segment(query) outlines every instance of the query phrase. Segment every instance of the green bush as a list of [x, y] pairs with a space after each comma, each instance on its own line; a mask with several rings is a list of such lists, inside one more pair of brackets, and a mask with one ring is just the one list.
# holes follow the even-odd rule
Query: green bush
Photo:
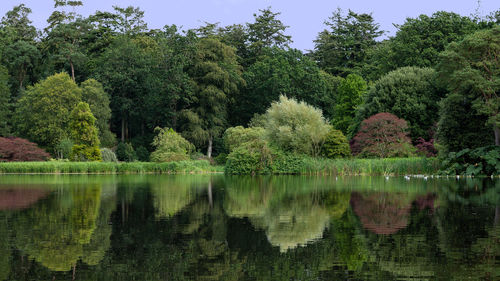
[[245, 128], [241, 126], [233, 127], [227, 129], [224, 134], [223, 138], [224, 140], [224, 144], [229, 152], [233, 151], [235, 149], [243, 144], [247, 142], [259, 140], [265, 138], [265, 130], [260, 127], [255, 127]]
[[247, 142], [234, 149], [227, 157], [225, 172], [229, 174], [264, 174], [269, 173], [269, 167], [272, 162], [272, 151], [265, 140], [258, 139], [253, 141]]
[[72, 161], [100, 161], [102, 160], [102, 156], [99, 148], [94, 146], [89, 146], [81, 144], [75, 144], [72, 149], [71, 158]]
[[214, 156], [214, 161], [216, 165], [225, 165], [227, 158], [228, 155], [225, 153], [219, 153], [215, 158]]
[[137, 146], [136, 153], [137, 159], [142, 162], [148, 162], [150, 159], [150, 154], [148, 150], [143, 146], [139, 146], [138, 148]]
[[136, 154], [131, 144], [129, 143], [120, 142], [117, 147], [115, 152], [116, 154], [117, 159], [120, 161], [128, 162], [132, 162], [136, 160]]
[[74, 143], [71, 139], [67, 138], [64, 138], [58, 143], [55, 149], [56, 149], [56, 152], [57, 158], [62, 159], [69, 159], [71, 156], [72, 150]]
[[284, 96], [280, 96], [280, 101], [272, 103], [271, 107], [265, 112], [265, 130], [268, 140], [282, 151], [309, 155], [314, 156], [318, 156], [321, 150], [321, 146], [325, 137], [331, 129], [331, 125], [326, 122], [321, 110], [314, 107], [303, 102], [299, 102], [294, 99], [289, 99]]
[[118, 162], [118, 160], [115, 154], [111, 149], [107, 148], [102, 148], [101, 151], [102, 158], [103, 162]]
[[458, 152], [450, 152], [442, 162], [442, 173], [450, 174], [473, 176], [480, 175], [500, 175], [500, 146], [487, 146], [474, 149], [465, 149]]
[[346, 137], [340, 130], [331, 129], [329, 133], [325, 136], [325, 141], [322, 147], [322, 156], [328, 158], [342, 158], [351, 156], [351, 152], [349, 144]]
[[194, 145], [185, 139], [179, 134], [170, 128], [156, 128], [155, 131], [159, 132], [155, 137], [152, 144], [156, 149], [150, 156], [151, 161], [158, 162], [166, 162], [188, 160], [189, 158], [189, 154], [195, 149]]

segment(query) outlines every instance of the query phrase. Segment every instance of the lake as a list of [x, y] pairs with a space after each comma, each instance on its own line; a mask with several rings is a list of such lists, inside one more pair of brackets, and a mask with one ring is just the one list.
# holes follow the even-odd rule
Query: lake
[[0, 281], [7, 280], [500, 280], [500, 180], [482, 179], [431, 178], [371, 177], [281, 176], [253, 177], [213, 175], [126, 175], [5, 175], [0, 177]]

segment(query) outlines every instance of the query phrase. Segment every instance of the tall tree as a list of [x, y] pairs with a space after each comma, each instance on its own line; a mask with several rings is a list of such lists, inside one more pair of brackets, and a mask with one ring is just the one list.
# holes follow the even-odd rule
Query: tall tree
[[150, 84], [150, 77], [157, 67], [158, 62], [154, 60], [150, 53], [146, 52], [139, 44], [136, 40], [123, 35], [118, 37], [99, 59], [97, 70], [95, 75], [97, 80], [101, 81], [105, 87], [106, 91], [110, 93], [111, 102], [110, 106], [112, 110], [114, 124], [118, 126], [117, 131], [121, 131], [121, 138], [123, 142], [139, 130], [132, 132], [130, 127], [130, 123], [135, 121], [141, 124], [146, 114], [147, 110], [143, 99], [147, 97]]
[[312, 54], [319, 64], [321, 68], [330, 73], [337, 76], [346, 76], [350, 73], [360, 73], [366, 62], [366, 56], [368, 49], [376, 45], [375, 39], [382, 35], [384, 32], [379, 30], [379, 24], [376, 24], [371, 14], [359, 14], [349, 10], [345, 17], [342, 11], [339, 7], [324, 24], [329, 28], [319, 33], [315, 41], [315, 48]]
[[239, 94], [233, 106], [231, 106], [231, 120], [233, 125], [246, 125], [255, 114], [263, 114], [273, 101], [277, 101], [280, 95], [284, 95], [304, 101], [323, 110], [327, 118], [332, 118], [334, 103], [335, 105], [335, 91], [338, 85], [340, 78], [332, 76], [320, 70], [314, 61], [308, 57], [303, 55], [299, 50], [293, 49], [285, 50], [275, 47], [262, 50], [263, 54], [259, 60], [247, 68], [243, 75], [247, 85]]
[[60, 73], [49, 77], [33, 86], [28, 88], [23, 96], [19, 100], [16, 111], [16, 128], [20, 136], [26, 137], [30, 140], [35, 142], [43, 147], [49, 148], [49, 152], [53, 152], [55, 147], [62, 138], [68, 135], [69, 114], [81, 99], [81, 90], [66, 73]]
[[81, 46], [82, 41], [88, 30], [87, 22], [82, 19], [80, 15], [76, 14], [74, 11], [66, 13], [65, 9], [69, 7], [74, 9], [84, 4], [80, 1], [75, 1], [55, 0], [54, 8], [59, 9], [54, 11], [47, 21], [49, 25], [45, 30], [47, 35], [44, 39], [44, 49], [48, 54], [57, 71], [62, 71], [68, 64], [73, 81], [75, 81], [75, 65], [82, 65], [85, 61], [86, 57]]
[[116, 15], [115, 22], [115, 26], [114, 24], [115, 30], [119, 33], [129, 35], [137, 35], [143, 33], [147, 31], [147, 25], [144, 21], [144, 12], [137, 7], [130, 6], [123, 8], [117, 6], [113, 6]]
[[367, 89], [367, 84], [362, 77], [356, 74], [349, 74], [346, 78], [341, 81], [337, 90], [336, 103], [332, 123], [336, 129], [341, 130], [345, 135], [348, 131], [348, 127], [352, 125], [355, 113], [362, 101]]
[[95, 123], [99, 133], [99, 139], [101, 144], [105, 147], [112, 147], [115, 143], [115, 136], [111, 133], [110, 128], [111, 111], [110, 106], [110, 102], [108, 94], [104, 90], [103, 85], [94, 79], [89, 79], [85, 81], [80, 85], [82, 92], [82, 100], [89, 104], [92, 113], [96, 119]]
[[98, 129], [95, 125], [96, 119], [93, 115], [88, 104], [85, 102], [79, 102], [75, 108], [71, 112], [69, 119], [70, 138], [74, 143], [71, 154], [71, 159], [75, 161], [97, 161], [102, 160], [101, 154], [99, 147]]
[[[453, 95], [460, 95], [465, 102], [470, 102], [477, 115], [483, 115], [488, 117], [487, 121], [485, 125], [489, 126], [494, 133], [496, 146], [500, 146], [500, 99], [499, 95], [500, 87], [500, 26], [496, 26], [495, 28], [479, 31], [466, 37], [462, 41], [451, 43], [447, 48], [440, 56], [440, 62], [438, 66], [438, 79], [448, 90]], [[472, 113], [470, 118], [476, 118]]]
[[370, 51], [368, 62], [369, 66], [364, 71], [364, 76], [368, 79], [373, 81], [385, 74], [400, 67], [410, 66], [425, 67], [433, 67], [437, 64], [440, 52], [444, 51], [445, 47], [451, 42], [461, 40], [468, 34], [475, 32], [479, 27], [471, 18], [452, 13], [442, 11], [434, 13], [430, 16], [425, 15], [421, 15], [416, 18], [407, 18], [405, 23], [401, 25], [396, 25], [397, 29], [396, 35]]
[[10, 125], [11, 115], [10, 100], [11, 96], [10, 94], [10, 90], [8, 86], [8, 76], [7, 69], [0, 65], [0, 137], [7, 136], [10, 132]]
[[260, 14], [254, 14], [255, 19], [253, 23], [247, 23], [249, 47], [251, 51], [251, 55], [255, 58], [262, 54], [263, 49], [275, 46], [282, 48], [287, 48], [292, 41], [290, 36], [285, 34], [285, 32], [288, 27], [281, 22], [277, 17], [281, 14], [272, 12], [270, 7], [265, 9], [259, 10]]
[[227, 125], [227, 107], [239, 89], [245, 82], [241, 76], [241, 68], [238, 63], [236, 54], [234, 49], [213, 38], [205, 38], [198, 42], [194, 59], [194, 63], [189, 72], [192, 78], [197, 83], [195, 94], [188, 109], [183, 111], [183, 116], [186, 121], [183, 125], [183, 134], [196, 143], [200, 145], [208, 144], [207, 152], [207, 156], [211, 158], [214, 138], [218, 137], [225, 129]]
[[32, 24], [32, 22], [29, 18], [30, 13], [31, 15], [32, 10], [23, 4], [19, 4], [21, 5], [16, 6], [11, 10], [7, 12], [5, 16], [1, 19], [0, 27], [8, 28], [12, 30], [15, 34], [17, 40], [32, 41], [39, 35], [36, 29]]
[[3, 47], [1, 48], [0, 53], [3, 65], [7, 67], [8, 71], [11, 76], [11, 92], [16, 98], [24, 88], [27, 81], [35, 81], [36, 76], [35, 69], [39, 63], [40, 59], [40, 52], [37, 47], [35, 40], [38, 35], [37, 29], [33, 26], [29, 16], [31, 9], [22, 4], [5, 13], [0, 24], [0, 34]]

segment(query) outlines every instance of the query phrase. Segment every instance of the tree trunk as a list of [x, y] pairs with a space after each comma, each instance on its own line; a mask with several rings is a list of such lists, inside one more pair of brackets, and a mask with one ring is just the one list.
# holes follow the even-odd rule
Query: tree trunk
[[75, 75], [74, 66], [72, 62], [70, 60], [70, 64], [72, 77], [73, 82], [75, 82]]
[[209, 139], [207, 151], [207, 156], [210, 160], [212, 154], [212, 150], [213, 140], [211, 135], [209, 138]]
[[496, 147], [497, 146], [500, 146], [500, 128], [498, 126], [494, 125], [495, 142]]
[[125, 123], [125, 139], [129, 140], [130, 139], [129, 134], [129, 126], [128, 126], [129, 124], [128, 119]]
[[121, 130], [121, 141], [124, 142], [125, 138], [125, 119], [122, 115]]
[[75, 280], [76, 274], [76, 262], [73, 266], [73, 269], [72, 280]]

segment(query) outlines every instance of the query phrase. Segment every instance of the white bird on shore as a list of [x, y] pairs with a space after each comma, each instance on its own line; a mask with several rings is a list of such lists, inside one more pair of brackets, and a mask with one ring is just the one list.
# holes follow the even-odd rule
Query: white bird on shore
[[428, 178], [427, 176], [426, 176], [423, 177], [426, 182]]
[[456, 175], [456, 178], [457, 180], [461, 178], [460, 177], [459, 175]]
[[385, 179], [388, 180], [389, 180], [389, 176], [386, 176]]
[[405, 180], [410, 180], [410, 177], [408, 176], [404, 176]]

